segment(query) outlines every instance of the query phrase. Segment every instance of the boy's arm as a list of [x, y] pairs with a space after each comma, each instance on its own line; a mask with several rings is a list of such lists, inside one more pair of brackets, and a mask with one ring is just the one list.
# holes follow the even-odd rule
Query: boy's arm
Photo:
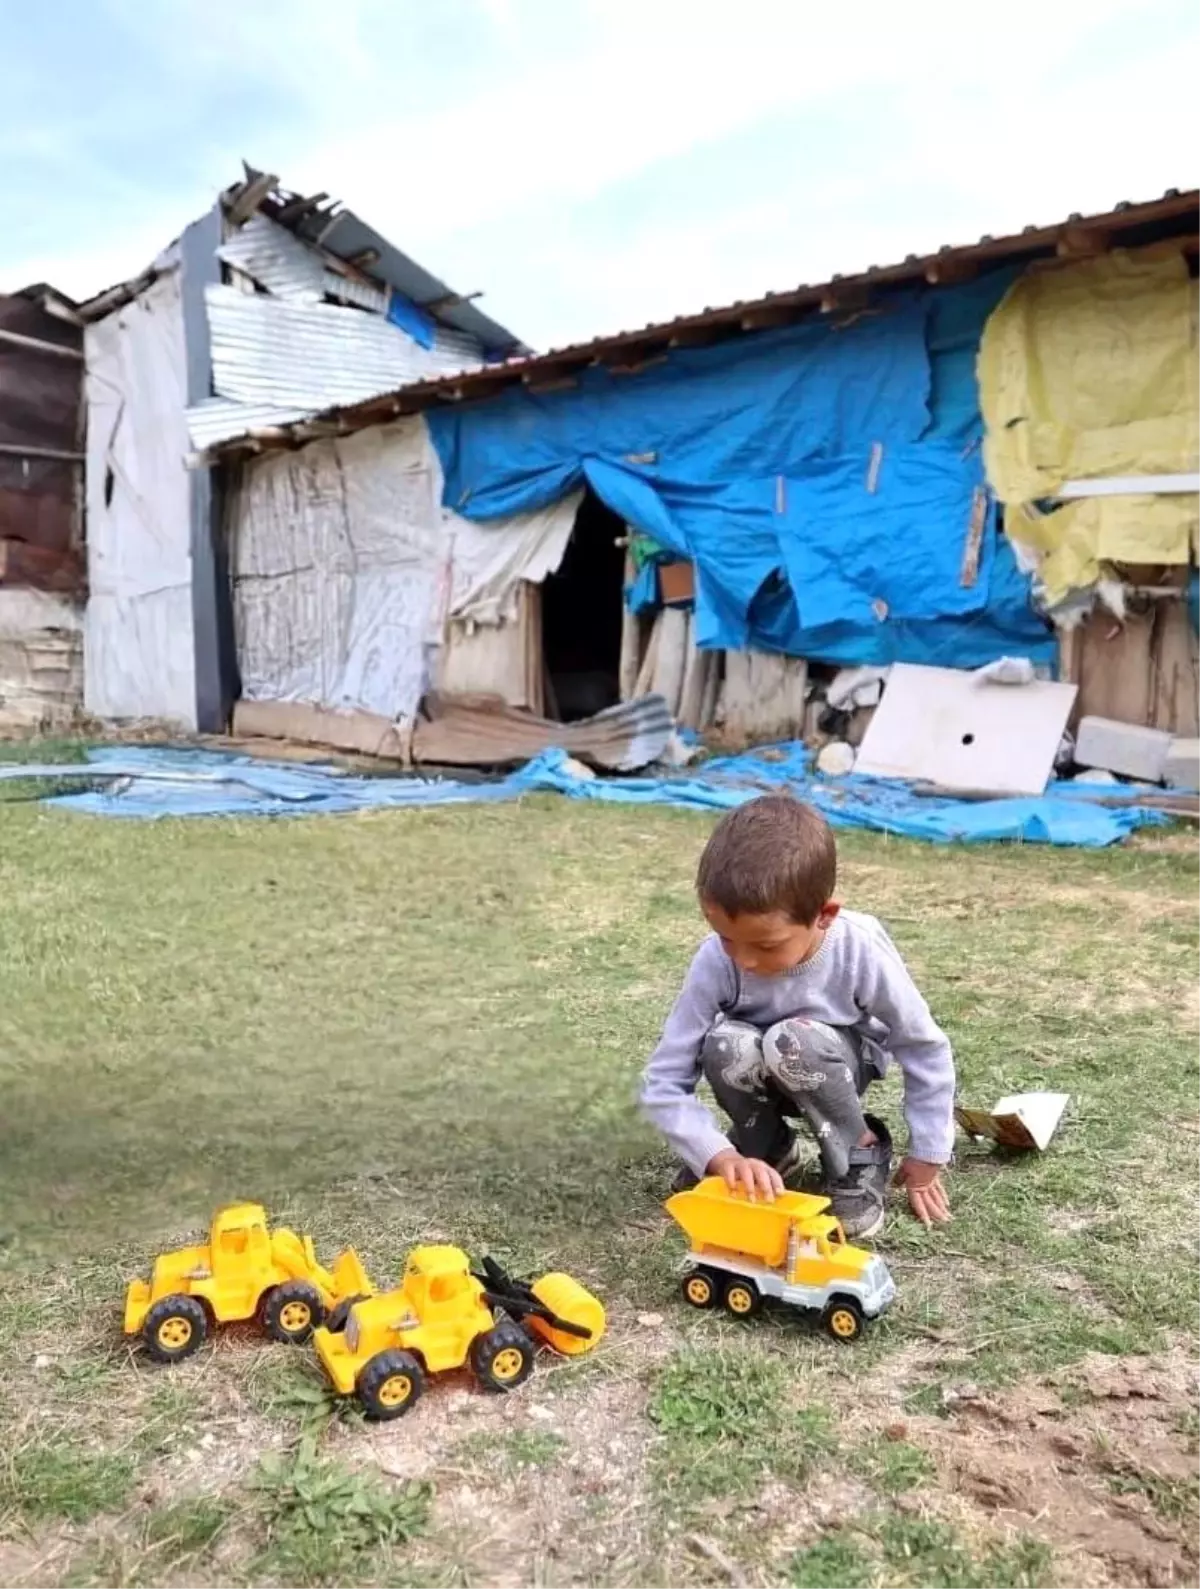
[[729, 963], [715, 938], [709, 940], [698, 950], [674, 1006], [665, 1023], [660, 1041], [645, 1068], [640, 1095], [641, 1112], [661, 1131], [677, 1154], [697, 1176], [703, 1176], [715, 1154], [732, 1147], [709, 1111], [695, 1095], [701, 1073], [700, 1057], [704, 1039], [735, 991]]
[[887, 1027], [889, 1049], [902, 1071], [904, 1082], [904, 1110], [910, 1134], [908, 1157], [932, 1164], [945, 1164], [953, 1157], [955, 1072], [950, 1042], [935, 1020], [894, 945], [880, 927], [875, 951], [863, 968], [858, 996], [860, 1007]]

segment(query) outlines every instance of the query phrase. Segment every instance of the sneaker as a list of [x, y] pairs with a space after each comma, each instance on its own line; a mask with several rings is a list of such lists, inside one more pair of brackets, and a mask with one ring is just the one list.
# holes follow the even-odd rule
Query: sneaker
[[849, 1170], [845, 1177], [825, 1187], [825, 1192], [831, 1199], [833, 1213], [840, 1222], [847, 1237], [852, 1240], [869, 1238], [878, 1233], [884, 1224], [886, 1195], [891, 1172], [892, 1146], [889, 1132], [883, 1122], [874, 1117], [865, 1116], [866, 1122], [879, 1140], [867, 1148], [854, 1147], [849, 1152]]

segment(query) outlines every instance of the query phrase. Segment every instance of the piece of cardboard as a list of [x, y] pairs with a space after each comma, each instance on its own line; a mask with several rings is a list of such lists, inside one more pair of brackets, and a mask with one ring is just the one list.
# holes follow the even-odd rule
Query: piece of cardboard
[[1002, 1146], [1015, 1149], [1044, 1151], [1055, 1133], [1069, 1099], [1066, 1093], [1030, 1092], [1001, 1098], [991, 1111], [958, 1106], [955, 1110], [955, 1118], [962, 1129], [972, 1137], [989, 1139]]
[[1074, 684], [1037, 681], [1021, 686], [990, 683], [967, 671], [896, 663], [892, 668], [881, 701], [863, 739], [855, 770], [859, 773], [924, 782], [949, 790], [987, 791], [1002, 795], [1034, 795], [1043, 793], [1078, 689]]

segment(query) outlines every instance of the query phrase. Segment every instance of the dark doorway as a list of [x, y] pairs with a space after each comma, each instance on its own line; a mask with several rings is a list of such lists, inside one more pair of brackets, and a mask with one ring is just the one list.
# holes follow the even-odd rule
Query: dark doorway
[[560, 570], [546, 578], [542, 591], [542, 639], [547, 681], [546, 703], [549, 714], [567, 722], [586, 717], [618, 702], [622, 622], [625, 524], [588, 488], [579, 510]]

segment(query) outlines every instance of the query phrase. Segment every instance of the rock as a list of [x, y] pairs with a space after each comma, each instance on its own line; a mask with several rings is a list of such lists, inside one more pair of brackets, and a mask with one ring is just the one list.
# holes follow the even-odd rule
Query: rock
[[637, 1322], [641, 1327], [653, 1329], [661, 1327], [665, 1321], [662, 1314], [649, 1312], [637, 1315]]
[[1107, 786], [1119, 785], [1121, 781], [1112, 773], [1101, 769], [1084, 769], [1075, 775], [1074, 782], [1094, 785]]
[[1200, 788], [1200, 738], [1177, 738], [1172, 740], [1163, 771], [1163, 780], [1168, 787], [1189, 790]]
[[54, 1359], [50, 1354], [44, 1353], [38, 1353], [34, 1358], [34, 1368], [38, 1370], [43, 1370], [53, 1365]]

